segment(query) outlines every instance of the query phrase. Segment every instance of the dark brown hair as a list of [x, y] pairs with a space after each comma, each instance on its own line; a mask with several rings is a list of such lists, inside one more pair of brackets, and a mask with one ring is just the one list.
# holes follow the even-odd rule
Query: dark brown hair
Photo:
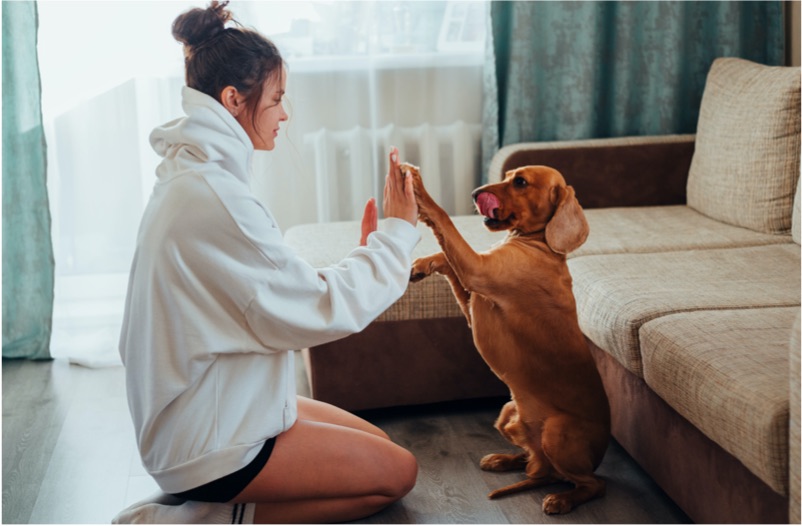
[[[214, 0], [206, 9], [194, 8], [178, 16], [172, 24], [172, 36], [184, 45], [185, 63], [185, 79], [187, 86], [202, 92], [221, 102], [221, 91], [228, 86], [234, 86], [245, 98], [245, 103], [255, 121], [257, 108], [265, 82], [282, 78], [284, 62], [277, 47], [270, 40], [253, 30], [241, 27], [233, 18], [232, 13], [227, 9], [228, 1], [220, 2]], [[225, 27], [228, 21], [233, 21], [238, 27]]]

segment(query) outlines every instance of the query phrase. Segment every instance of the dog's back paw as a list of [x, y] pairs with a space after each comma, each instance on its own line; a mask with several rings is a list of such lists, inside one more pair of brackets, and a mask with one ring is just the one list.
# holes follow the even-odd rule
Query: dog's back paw
[[577, 485], [574, 489], [567, 491], [548, 495], [543, 499], [542, 506], [542, 510], [547, 514], [562, 514], [570, 512], [573, 508], [590, 500], [604, 496], [606, 492], [606, 486], [603, 480], [593, 477], [591, 483]]
[[564, 514], [570, 512], [573, 508], [573, 502], [562, 494], [549, 494], [542, 500], [542, 511], [547, 514]]
[[525, 453], [521, 453], [516, 455], [506, 454], [490, 454], [485, 456], [481, 459], [479, 464], [481, 469], [487, 471], [499, 472], [525, 469], [527, 462], [527, 457]]

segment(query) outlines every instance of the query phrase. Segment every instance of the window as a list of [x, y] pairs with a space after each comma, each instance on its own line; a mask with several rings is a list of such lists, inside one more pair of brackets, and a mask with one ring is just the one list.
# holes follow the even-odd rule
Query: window
[[[482, 1], [332, 1], [234, 2], [228, 6], [242, 25], [255, 28], [275, 41], [287, 61], [290, 74], [287, 91], [291, 116], [273, 152], [257, 152], [252, 188], [285, 229], [299, 223], [352, 218], [362, 209], [351, 205], [368, 195], [380, 196], [383, 139], [402, 140], [416, 130], [436, 135], [458, 128], [478, 142], [476, 130], [481, 122], [481, 83], [486, 3]], [[171, 35], [169, 26], [179, 13], [207, 3], [179, 1], [140, 2], [43, 1], [39, 2], [39, 49], [43, 110], [48, 146], [48, 173], [56, 264], [56, 303], [53, 342], [53, 355], [72, 354], [87, 347], [116, 355], [118, 324], [139, 221], [153, 183], [157, 158], [147, 141], [151, 129], [181, 115], [180, 89], [183, 84], [183, 52]], [[339, 168], [320, 164], [323, 151], [336, 153]], [[342, 138], [355, 130], [354, 137], [367, 137], [368, 149]], [[329, 196], [323, 188], [351, 188], [353, 195]], [[438, 160], [430, 171], [433, 175], [450, 169]], [[337, 137], [337, 141], [326, 143], [324, 137]], [[408, 155], [421, 155], [412, 146]]]

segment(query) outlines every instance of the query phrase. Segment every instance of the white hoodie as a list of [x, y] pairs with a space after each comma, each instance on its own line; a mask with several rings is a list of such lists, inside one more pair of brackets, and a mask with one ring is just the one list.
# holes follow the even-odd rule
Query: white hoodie
[[407, 287], [412, 250], [419, 240], [418, 230], [404, 220], [389, 218], [382, 221], [382, 230], [370, 235], [367, 247], [359, 247], [337, 265], [315, 270], [286, 245], [272, 215], [249, 190], [253, 144], [237, 121], [213, 98], [185, 86], [182, 93], [185, 116], [153, 130], [150, 143], [163, 159], [157, 169], [158, 179], [143, 216], [132, 265], [120, 343], [120, 353], [126, 369], [128, 399], [143, 464], [165, 493], [186, 491], [241, 469], [255, 457], [264, 440], [291, 428], [297, 416], [292, 350], [322, 344], [360, 331], [400, 297]]

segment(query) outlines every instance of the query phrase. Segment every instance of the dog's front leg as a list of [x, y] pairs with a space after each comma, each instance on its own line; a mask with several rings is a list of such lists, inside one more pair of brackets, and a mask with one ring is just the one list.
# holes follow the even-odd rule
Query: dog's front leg
[[452, 269], [443, 253], [440, 252], [429, 256], [416, 259], [413, 263], [410, 278], [410, 282], [417, 282], [435, 273], [445, 276], [451, 287], [454, 295], [461, 309], [467, 320], [469, 328], [471, 326], [470, 303], [470, 292], [465, 289]]
[[481, 286], [481, 269], [487, 266], [483, 264], [483, 255], [475, 252], [458, 231], [448, 215], [431, 197], [425, 189], [418, 169], [412, 165], [402, 164], [402, 170], [409, 172], [413, 178], [414, 188], [418, 206], [420, 220], [431, 228], [443, 251], [450, 267], [454, 274], [456, 283], [464, 290], [471, 292], [482, 292], [476, 288]]

